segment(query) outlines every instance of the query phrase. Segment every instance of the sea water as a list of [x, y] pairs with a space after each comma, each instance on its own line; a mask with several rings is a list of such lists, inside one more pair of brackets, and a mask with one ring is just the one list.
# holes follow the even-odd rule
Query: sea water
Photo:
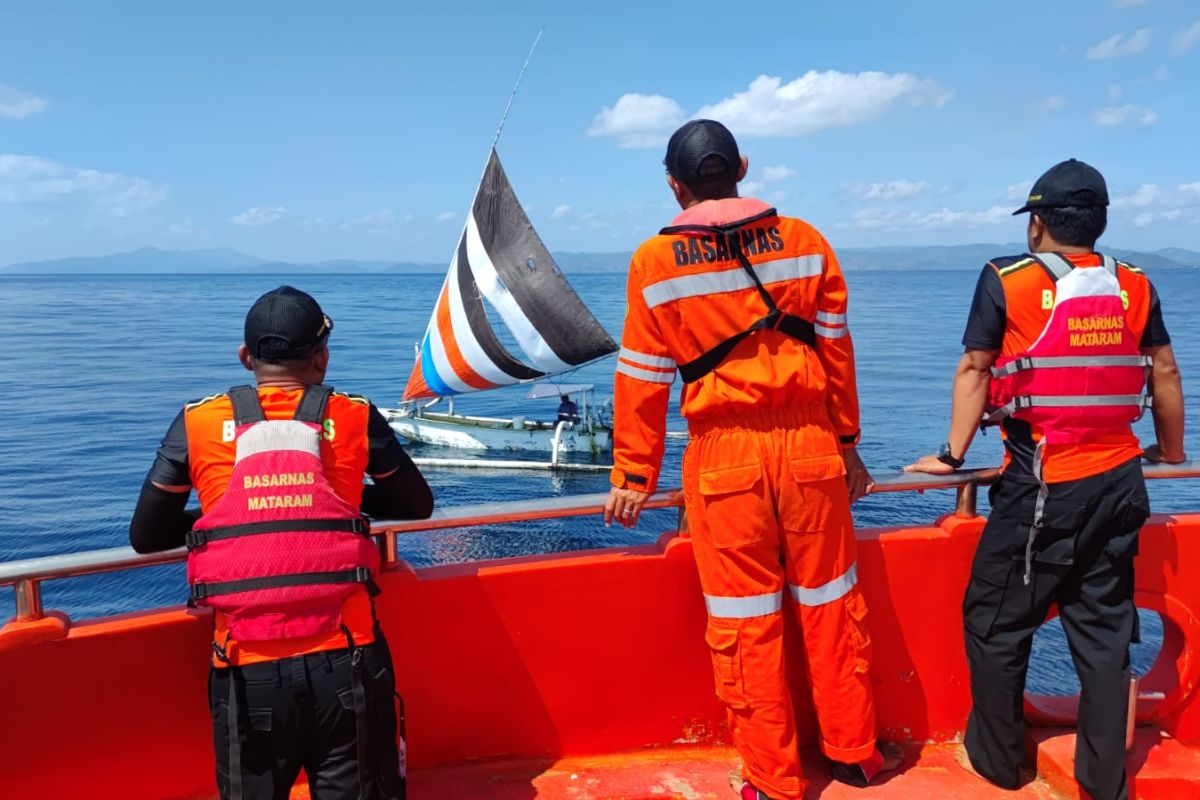
[[[127, 544], [128, 519], [159, 441], [183, 403], [250, 380], [235, 357], [245, 311], [258, 295], [285, 282], [311, 292], [335, 321], [328, 382], [338, 388], [368, 395], [379, 407], [396, 406], [413, 365], [413, 345], [420, 340], [444, 276], [440, 274], [110, 275], [0, 276], [0, 561]], [[953, 369], [961, 350], [960, 340], [978, 271], [850, 271], [850, 322], [857, 353], [863, 436], [860, 453], [875, 475], [884, 475], [936, 448], [946, 439]], [[649, 543], [675, 524], [674, 510], [647, 512], [635, 530], [604, 526], [598, 515], [402, 536], [401, 556], [416, 566], [529, 554]], [[181, 564], [50, 582], [44, 585], [45, 604], [83, 618], [181, 602], [186, 594]], [[440, 506], [607, 491], [607, 474], [512, 472], [426, 468]], [[1191, 312], [1200, 302], [1200, 271], [1166, 270], [1153, 274], [1186, 383], [1200, 372], [1200, 320]], [[953, 508], [953, 492], [892, 493], [869, 497], [854, 506], [859, 526], [925, 523]], [[570, 275], [572, 284], [617, 341], [624, 310], [624, 274], [616, 273]], [[526, 387], [514, 387], [458, 399], [459, 412], [553, 419], [558, 399], [525, 400]], [[1150, 483], [1155, 512], [1200, 511], [1200, 480]], [[599, 399], [611, 397], [613, 359], [583, 367], [563, 380], [596, 384]], [[994, 466], [1002, 454], [998, 435], [976, 438], [966, 466]], [[683, 442], [670, 441], [661, 486], [678, 485]], [[1188, 402], [1188, 450], [1200, 454], [1200, 403]], [[1069, 678], [1069, 662], [1030, 675], [1059, 685]], [[1151, 652], [1162, 629], [1149, 618], [1143, 635]], [[409, 446], [413, 456], [462, 456], [436, 448]], [[12, 615], [12, 595], [0, 593], [0, 619]], [[669, 428], [683, 431], [675, 390]], [[1049, 626], [1042, 637], [1056, 647], [1062, 631]], [[1148, 419], [1137, 426], [1144, 439], [1154, 441]]]

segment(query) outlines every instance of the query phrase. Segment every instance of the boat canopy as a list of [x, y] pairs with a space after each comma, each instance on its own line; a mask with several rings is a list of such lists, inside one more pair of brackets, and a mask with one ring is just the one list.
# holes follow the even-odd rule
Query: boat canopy
[[[436, 304], [403, 397], [407, 400], [480, 391], [534, 380], [567, 371], [617, 351], [617, 345], [576, 294], [546, 248], [522, 208], [493, 148]], [[496, 334], [495, 318], [502, 322], [519, 352], [511, 352]]]
[[526, 397], [533, 400], [587, 392], [595, 388], [593, 384], [573, 384], [544, 381], [536, 384], [531, 387]]

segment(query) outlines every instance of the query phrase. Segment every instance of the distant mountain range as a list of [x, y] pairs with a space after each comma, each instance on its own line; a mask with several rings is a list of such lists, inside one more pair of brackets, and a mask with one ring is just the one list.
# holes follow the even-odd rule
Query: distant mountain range
[[[173, 274], [248, 273], [442, 273], [448, 266], [443, 262], [412, 262], [333, 260], [305, 263], [267, 260], [226, 248], [187, 250], [169, 250], [147, 247], [132, 251], [101, 256], [71, 258], [11, 264], [0, 268], [3, 274]], [[837, 250], [842, 267], [849, 270], [932, 270], [977, 269], [993, 256], [1024, 253], [1024, 244], [1009, 243], [932, 246], [895, 246], [860, 248], [847, 247]], [[577, 252], [555, 252], [554, 257], [563, 271], [571, 274], [625, 272], [632, 252], [597, 253]], [[1200, 267], [1200, 252], [1177, 248], [1167, 248], [1151, 252], [1144, 252], [1114, 248], [1101, 248], [1106, 252], [1142, 267], [1153, 269]]]

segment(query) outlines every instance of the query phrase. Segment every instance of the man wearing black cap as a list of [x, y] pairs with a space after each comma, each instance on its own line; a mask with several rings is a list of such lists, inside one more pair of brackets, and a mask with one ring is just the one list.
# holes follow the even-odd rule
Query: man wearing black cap
[[[1180, 377], [1156, 292], [1140, 269], [1094, 252], [1095, 243], [1106, 228], [1108, 193], [1101, 173], [1074, 158], [1054, 166], [1037, 181], [1020, 213], [1028, 213], [1028, 254], [994, 259], [980, 275], [963, 342], [966, 349], [956, 373], [949, 437], [938, 454], [922, 458], [907, 470], [945, 475], [960, 467], [980, 422], [1001, 424], [1006, 450], [1002, 478], [990, 491], [992, 510], [978, 547], [964, 603], [965, 637], [974, 705], [966, 729], [964, 766], [1001, 787], [1016, 788], [1024, 752], [1023, 694], [1032, 638], [1052, 603], [1057, 604], [1081, 683], [1075, 768], [1076, 780], [1097, 800], [1127, 798], [1124, 756], [1130, 674], [1128, 648], [1137, 635], [1133, 573], [1138, 531], [1150, 510], [1138, 456], [1150, 461], [1183, 462], [1183, 400]], [[1148, 407], [1152, 409], [1158, 442], [1142, 450], [1129, 425]]]
[[735, 781], [742, 800], [799, 800], [806, 792], [790, 686], [784, 667], [783, 618], [785, 603], [800, 621], [810, 684], [799, 689], [810, 694], [819, 720], [821, 750], [832, 762], [835, 779], [860, 787], [901, 761], [898, 748], [878, 744], [870, 672], [870, 641], [865, 600], [857, 582], [856, 544], [849, 504], [870, 490], [870, 478], [857, 454], [859, 418], [852, 342], [847, 328], [847, 289], [832, 248], [813, 227], [736, 192], [749, 164], [730, 132], [718, 122], [698, 119], [681, 127], [669, 140], [666, 156], [667, 182], [683, 213], [634, 253], [627, 285], [628, 309], [615, 378], [614, 466], [605, 518], [630, 526], [657, 485], [663, 451], [667, 405], [676, 372], [683, 380], [681, 412], [688, 421], [690, 441], [682, 468], [691, 539], [708, 613], [706, 640], [711, 650], [717, 695], [727, 705], [733, 738], [745, 763]]
[[[256, 387], [241, 387], [186, 404], [169, 429], [146, 480], [130, 526], [130, 543], [141, 553], [188, 546], [193, 602], [216, 607], [210, 685], [218, 786], [222, 798], [285, 798], [302, 767], [314, 796], [325, 798], [399, 798], [406, 792], [400, 769], [390, 653], [374, 618], [370, 572], [378, 567], [377, 553], [364, 536], [359, 512], [385, 518], [426, 518], [432, 513], [433, 494], [380, 413], [366, 398], [333, 391], [322, 385], [329, 359], [328, 338], [334, 324], [310, 295], [285, 285], [260, 297], [247, 314], [239, 359], [255, 375]], [[216, 604], [213, 591], [199, 592], [194, 574], [214, 566], [230, 573], [299, 578], [292, 588], [304, 593], [330, 588], [304, 578], [316, 576], [333, 587], [330, 599], [304, 597], [304, 612], [294, 617], [280, 586], [230, 587], [223, 599], [247, 598], [244, 606]], [[331, 563], [334, 551], [364, 554], [364, 564], [345, 580]], [[191, 488], [197, 490], [203, 517], [184, 510]], [[332, 541], [329, 551], [298, 547], [296, 541]], [[293, 568], [298, 559], [308, 559], [307, 569]], [[282, 472], [269, 465], [300, 464]], [[265, 582], [259, 576], [240, 585]], [[322, 617], [320, 602], [331, 604]]]

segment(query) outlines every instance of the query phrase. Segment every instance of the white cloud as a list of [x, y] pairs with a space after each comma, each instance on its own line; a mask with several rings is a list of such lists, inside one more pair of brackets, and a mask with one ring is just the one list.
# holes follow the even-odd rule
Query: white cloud
[[15, 204], [81, 204], [101, 213], [116, 217], [124, 217], [147, 210], [162, 201], [169, 192], [167, 186], [132, 176], [76, 167], [41, 157], [10, 154], [0, 154], [0, 203]]
[[797, 174], [795, 170], [784, 164], [763, 167], [762, 172], [762, 180], [768, 182], [777, 182], [794, 176]]
[[912, 211], [904, 212], [874, 208], [861, 209], [853, 215], [852, 220], [855, 227], [868, 230], [884, 230], [893, 231], [909, 229], [935, 229], [953, 227], [977, 227], [1011, 222], [1011, 209], [1000, 206], [993, 206], [983, 211], [968, 211], [954, 210], [944, 207], [935, 211], [923, 212]]
[[670, 133], [685, 121], [684, 111], [675, 100], [659, 95], [647, 95], [636, 93], [628, 93], [620, 97], [613, 107], [604, 106], [594, 119], [587, 132], [591, 137], [612, 136], [617, 138], [619, 146], [623, 148], [637, 148], [656, 147], [665, 142]]
[[1170, 53], [1175, 56], [1182, 56], [1189, 52], [1200, 40], [1200, 19], [1190, 26], [1176, 32], [1172, 39], [1170, 46]]
[[551, 219], [560, 219], [568, 215], [572, 208], [566, 204], [560, 204], [555, 208], [551, 214]]
[[1111, 106], [1100, 109], [1093, 113], [1093, 122], [1100, 127], [1114, 127], [1128, 124], [1132, 124], [1143, 127], [1155, 124], [1158, 120], [1158, 116], [1154, 111], [1129, 104], [1119, 106]]
[[283, 207], [253, 207], [231, 218], [232, 222], [238, 225], [249, 227], [261, 227], [275, 223], [286, 216], [287, 210]]
[[180, 223], [173, 223], [168, 226], [167, 231], [168, 235], [181, 237], [190, 235], [194, 233], [193, 222], [190, 218]]
[[371, 226], [377, 228], [388, 226], [395, 222], [396, 218], [395, 212], [391, 209], [383, 208], [360, 217], [355, 220], [353, 224]]
[[1177, 187], [1180, 192], [1193, 193], [1200, 196], [1200, 181], [1182, 184]]
[[1101, 60], [1125, 57], [1135, 55], [1144, 51], [1149, 45], [1151, 38], [1151, 32], [1149, 28], [1139, 30], [1128, 37], [1123, 33], [1117, 33], [1087, 49], [1084, 56], [1090, 60]]
[[745, 197], [757, 197], [765, 188], [764, 182], [753, 180], [744, 180], [738, 184], [739, 194]]
[[924, 181], [903, 180], [885, 182], [852, 184], [846, 188], [852, 194], [870, 200], [890, 200], [906, 198], [918, 195], [928, 189], [928, 184]]
[[[877, 119], [899, 102], [905, 102], [914, 107], [942, 107], [952, 100], [953, 93], [935, 81], [906, 73], [811, 71], [785, 84], [780, 77], [760, 75], [751, 82], [747, 90], [700, 108], [692, 117], [718, 119], [740, 136], [775, 137], [799, 137], [835, 128], [856, 126]], [[657, 147], [687, 118], [682, 108], [675, 100], [662, 95], [624, 94], [613, 107], [603, 107], [588, 129], [588, 136], [616, 136], [620, 147]]]
[[913, 106], [942, 107], [952, 99], [952, 93], [936, 82], [905, 73], [862, 72], [853, 74], [834, 71], [818, 72], [814, 70], [786, 84], [778, 77], [759, 75], [745, 91], [700, 109], [695, 116], [721, 120], [739, 135], [767, 137], [798, 137], [834, 128], [855, 126], [877, 119], [898, 102], [904, 101]]
[[1162, 66], [1157, 69], [1155, 73], [1155, 79], [1162, 81], [1166, 81], [1170, 79], [1171, 75], [1170, 69], [1165, 66]]
[[452, 211], [446, 211], [437, 215], [436, 218], [437, 221], [442, 222], [449, 221], [454, 219], [458, 216], [456, 212]]
[[47, 102], [42, 98], [31, 95], [9, 86], [0, 85], [0, 118], [18, 120], [41, 112], [46, 108]]
[[1145, 208], [1160, 202], [1164, 197], [1164, 191], [1154, 184], [1141, 184], [1130, 194], [1111, 197], [1110, 206], [1115, 209], [1134, 208]]
[[1185, 215], [1182, 209], [1174, 208], [1165, 211], [1155, 212], [1144, 212], [1139, 214], [1133, 218], [1133, 224], [1138, 227], [1145, 227], [1155, 222], [1162, 221], [1177, 222]]
[[1027, 199], [1034, 180], [1026, 180], [1012, 184], [1004, 190], [1004, 196], [1006, 200], [1023, 204]]
[[1044, 111], [1052, 111], [1060, 109], [1064, 107], [1068, 104], [1067, 98], [1062, 95], [1051, 95], [1042, 100], [1037, 106]]

